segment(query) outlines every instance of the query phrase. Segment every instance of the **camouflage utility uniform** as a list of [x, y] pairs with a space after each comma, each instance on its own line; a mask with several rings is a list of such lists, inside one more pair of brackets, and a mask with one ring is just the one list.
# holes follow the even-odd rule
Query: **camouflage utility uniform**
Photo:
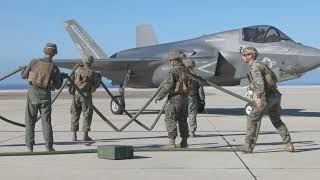
[[[205, 98], [204, 91], [202, 84], [197, 80], [191, 80], [191, 84], [190, 91], [188, 95], [188, 116], [189, 132], [190, 130], [191, 137], [195, 137], [195, 132], [197, 128], [197, 119], [196, 119], [198, 112], [198, 105], [200, 102], [198, 101], [200, 101], [204, 102]], [[189, 59], [184, 61], [185, 66], [187, 67], [190, 73], [195, 75], [196, 76], [197, 76], [196, 72], [192, 71], [195, 66], [195, 62]]]
[[188, 104], [187, 100], [189, 91], [190, 81], [191, 76], [187, 69], [182, 62], [182, 57], [183, 59], [185, 55], [183, 53], [174, 51], [169, 54], [169, 58], [172, 63], [172, 67], [164, 80], [161, 85], [161, 90], [157, 96], [156, 101], [161, 100], [168, 95], [168, 103], [165, 109], [165, 121], [167, 132], [168, 130], [169, 146], [171, 148], [175, 148], [175, 140], [177, 136], [177, 122], [179, 126], [180, 135], [182, 139], [180, 145], [183, 149], [187, 147], [187, 139], [189, 135], [187, 119], [188, 108]]
[[280, 105], [281, 101], [281, 95], [277, 88], [276, 84], [278, 80], [277, 77], [271, 69], [265, 64], [258, 62], [256, 59], [258, 55], [258, 51], [253, 47], [247, 47], [243, 49], [242, 48], [241, 52], [244, 62], [250, 66], [249, 75], [249, 81], [251, 82], [251, 86], [256, 95], [255, 106], [252, 111], [247, 118], [247, 129], [245, 143], [239, 149], [245, 153], [251, 153], [254, 147], [253, 145], [255, 137], [257, 133], [257, 129], [258, 121], [259, 123], [266, 112], [268, 114], [273, 125], [281, 136], [283, 141], [285, 144], [285, 150], [291, 152], [295, 150], [291, 142], [290, 135], [286, 126], [282, 121], [280, 117], [281, 115], [281, 109]]
[[166, 107], [165, 108], [165, 118], [166, 126], [168, 133], [168, 137], [171, 139], [175, 139], [177, 136], [177, 125], [176, 123], [178, 122], [181, 135], [181, 137], [185, 137], [187, 138], [189, 134], [188, 130], [187, 117], [187, 93], [175, 93], [174, 90], [176, 83], [177, 82], [179, 77], [179, 72], [177, 71], [182, 71], [186, 70], [182, 63], [181, 64], [179, 63], [174, 66], [169, 72], [169, 73], [166, 78], [162, 83], [162, 87], [158, 95], [159, 100], [163, 99], [167, 94], [168, 96], [168, 103]]
[[286, 126], [280, 118], [281, 114], [281, 109], [280, 105], [281, 101], [281, 95], [277, 88], [275, 84], [273, 87], [267, 87], [265, 83], [265, 79], [263, 75], [264, 74], [263, 70], [265, 65], [264, 65], [256, 61], [250, 66], [250, 72], [249, 76], [254, 85], [254, 91], [256, 94], [257, 98], [261, 98], [262, 102], [262, 108], [254, 108], [252, 112], [249, 115], [247, 121], [247, 130], [246, 143], [252, 144], [257, 130], [257, 122], [261, 120], [265, 112], [268, 114], [273, 125], [281, 136], [284, 143], [287, 143], [291, 141], [290, 135]]
[[[87, 134], [90, 130], [92, 120], [93, 110], [89, 104], [92, 104], [92, 94], [100, 85], [100, 77], [97, 72], [96, 72], [90, 67], [93, 62], [93, 58], [94, 57], [90, 56], [86, 58], [85, 63], [79, 66], [72, 77], [76, 85], [86, 97], [87, 102], [77, 91], [72, 90], [73, 98], [71, 109], [71, 132], [75, 132], [79, 130], [79, 121], [82, 110], [83, 114], [83, 124], [82, 129], [85, 133], [83, 140], [92, 140]], [[76, 140], [75, 136], [72, 140]]]
[[[51, 58], [45, 57], [43, 58], [35, 59], [30, 62], [22, 72], [22, 79], [28, 79], [30, 85], [28, 90], [25, 117], [25, 126], [26, 124], [25, 133], [25, 142], [27, 146], [29, 151], [33, 151], [33, 145], [35, 144], [34, 135], [34, 130], [37, 119], [37, 114], [40, 110], [40, 114], [42, 123], [42, 129], [46, 147], [48, 151], [53, 151], [53, 134], [51, 122], [51, 90], [59, 89], [62, 85], [63, 80], [59, 70], [53, 63]], [[49, 47], [57, 47], [53, 44], [49, 43], [46, 46], [44, 51]], [[39, 78], [40, 79], [46, 79], [43, 77], [47, 77], [48, 82], [40, 82]], [[38, 76], [37, 80], [30, 80]], [[48, 69], [43, 68], [47, 67]]]

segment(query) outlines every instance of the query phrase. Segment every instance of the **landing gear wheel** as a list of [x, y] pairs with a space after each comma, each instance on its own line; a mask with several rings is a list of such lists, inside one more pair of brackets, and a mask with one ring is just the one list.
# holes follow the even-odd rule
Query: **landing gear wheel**
[[249, 104], [246, 104], [245, 108], [245, 112], [247, 116], [252, 112], [253, 108], [253, 106], [248, 103]]
[[114, 114], [119, 115], [123, 113], [125, 109], [125, 104], [124, 97], [122, 96], [115, 96], [115, 99], [119, 102], [120, 106], [120, 107], [112, 100], [111, 99], [110, 106], [111, 112]]

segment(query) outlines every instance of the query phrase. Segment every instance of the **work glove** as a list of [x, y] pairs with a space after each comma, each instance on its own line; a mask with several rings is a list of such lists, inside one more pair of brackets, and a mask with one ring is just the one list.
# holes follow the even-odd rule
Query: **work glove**
[[61, 77], [64, 79], [68, 77], [68, 73], [61, 73]]
[[154, 102], [157, 104], [159, 100], [157, 97]]

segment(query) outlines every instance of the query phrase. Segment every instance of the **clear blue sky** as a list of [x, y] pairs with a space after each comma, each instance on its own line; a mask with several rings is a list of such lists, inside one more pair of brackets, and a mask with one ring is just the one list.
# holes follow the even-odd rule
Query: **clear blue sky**
[[[141, 24], [153, 24], [159, 40], [162, 43], [192, 38], [198, 36], [250, 25], [267, 24], [276, 26], [297, 42], [320, 48], [320, 25], [319, 21], [320, 13], [319, 9], [320, 4], [317, 0], [303, 1], [275, 0], [261, 1], [255, 0], [237, 1], [225, 0], [221, 1], [207, 0], [190, 1], [186, 0], [159, 0], [155, 1], [149, 0], [77, 0], [30, 0], [26, 1], [10, 0], [1, 0], [0, 9], [0, 74], [7, 72], [20, 65], [25, 65], [33, 58], [42, 56], [42, 47], [48, 40], [58, 44], [59, 53], [55, 58], [79, 58], [79, 53], [64, 29], [63, 22], [69, 19], [75, 19], [84, 27], [109, 55], [117, 51], [135, 47], [135, 26]], [[316, 70], [307, 74], [299, 81], [320, 83], [320, 71]], [[19, 82], [19, 77], [15, 77], [10, 82]]]

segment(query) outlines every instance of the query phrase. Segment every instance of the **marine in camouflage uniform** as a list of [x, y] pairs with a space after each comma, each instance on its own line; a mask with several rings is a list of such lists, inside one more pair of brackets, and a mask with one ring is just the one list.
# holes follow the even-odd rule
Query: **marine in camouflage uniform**
[[91, 129], [90, 130], [92, 120], [93, 110], [89, 104], [92, 104], [92, 94], [100, 85], [100, 80], [101, 76], [91, 68], [92, 63], [93, 65], [94, 60], [93, 56], [89, 55], [91, 56], [86, 56], [83, 60], [83, 64], [79, 66], [77, 70], [75, 71], [74, 76], [71, 77], [84, 95], [86, 96], [86, 102], [84, 99], [79, 93], [78, 91], [75, 91], [74, 87], [71, 86], [70, 92], [73, 96], [73, 99], [71, 107], [71, 122], [72, 140], [75, 141], [77, 140], [77, 133], [76, 133], [79, 129], [79, 121], [82, 110], [83, 114], [83, 124], [82, 129], [84, 133], [83, 138], [84, 141], [88, 141], [93, 140], [89, 137], [88, 133]]
[[[243, 59], [246, 63], [250, 65], [250, 70], [249, 74], [250, 80], [253, 85], [253, 89], [257, 97], [256, 101], [256, 105], [248, 116], [247, 121], [247, 131], [246, 135], [245, 144], [241, 148], [242, 151], [246, 153], [251, 153], [253, 149], [250, 147], [253, 143], [256, 134], [257, 128], [257, 124], [263, 117], [264, 113], [268, 114], [273, 125], [281, 136], [283, 141], [285, 144], [285, 150], [290, 152], [294, 151], [289, 132], [286, 126], [280, 118], [281, 114], [281, 109], [280, 105], [281, 101], [281, 95], [277, 88], [276, 84], [276, 77], [270, 68], [256, 60], [258, 53], [256, 49], [252, 47], [247, 47], [242, 50]], [[272, 79], [271, 76], [274, 76], [273, 83], [268, 83], [268, 79]], [[268, 78], [267, 73], [270, 77]]]
[[[191, 83], [191, 86], [190, 91], [188, 95], [188, 120], [190, 136], [193, 137], [197, 136], [196, 135], [195, 133], [197, 128], [197, 121], [196, 117], [198, 112], [198, 105], [200, 102], [198, 101], [204, 101], [205, 99], [204, 91], [203, 86], [198, 82], [200, 81], [194, 81], [194, 79]], [[191, 74], [197, 75], [193, 70], [194, 66], [195, 68], [195, 62], [192, 60], [188, 59], [183, 61], [185, 65], [188, 69]]]
[[53, 134], [51, 122], [51, 90], [59, 89], [62, 85], [63, 79], [58, 68], [54, 64], [52, 61], [52, 57], [54, 57], [57, 53], [57, 46], [52, 43], [47, 43], [44, 49], [45, 57], [37, 59], [32, 60], [26, 67], [22, 72], [22, 79], [28, 79], [30, 85], [28, 90], [25, 117], [25, 142], [29, 152], [33, 152], [33, 147], [35, 143], [34, 136], [34, 130], [37, 119], [37, 114], [40, 110], [40, 114], [42, 123], [42, 129], [46, 147], [47, 151], [54, 151], [53, 146]]
[[183, 64], [182, 59], [186, 56], [181, 52], [177, 51], [173, 51], [169, 53], [169, 59], [172, 65], [172, 67], [164, 80], [161, 85], [161, 89], [156, 98], [154, 102], [161, 100], [168, 95], [168, 103], [165, 108], [165, 122], [169, 140], [168, 148], [176, 148], [175, 140], [177, 136], [177, 122], [179, 126], [180, 135], [182, 139], [180, 145], [181, 148], [188, 148], [187, 139], [189, 135], [187, 119], [188, 107], [187, 99], [188, 99], [188, 86], [190, 85], [188, 79], [189, 75], [190, 75], [187, 69]]

